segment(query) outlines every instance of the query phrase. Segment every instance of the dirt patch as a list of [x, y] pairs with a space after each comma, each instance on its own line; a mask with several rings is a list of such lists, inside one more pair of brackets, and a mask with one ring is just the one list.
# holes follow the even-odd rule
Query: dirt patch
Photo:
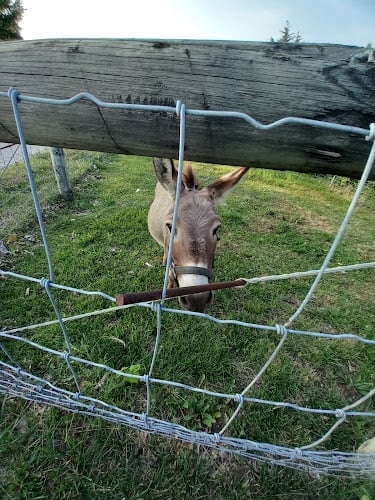
[[318, 216], [310, 211], [304, 209], [303, 213], [299, 222], [299, 226], [300, 225], [328, 233], [335, 233], [337, 230], [337, 226], [333, 224], [330, 220], [322, 216]]

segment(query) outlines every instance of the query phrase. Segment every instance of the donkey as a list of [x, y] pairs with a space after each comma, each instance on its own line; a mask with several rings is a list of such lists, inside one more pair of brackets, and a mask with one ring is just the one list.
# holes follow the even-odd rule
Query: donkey
[[[230, 190], [237, 184], [250, 167], [241, 167], [221, 177], [204, 189], [199, 188], [195, 175], [190, 165], [185, 166], [173, 247], [172, 261], [169, 277], [169, 287], [175, 286], [180, 287], [207, 284], [212, 277], [212, 271], [216, 247], [221, 220], [216, 212], [215, 205]], [[164, 249], [164, 264], [169, 250], [178, 172], [174, 165], [173, 160], [161, 158], [154, 158], [153, 163], [156, 176], [158, 181], [156, 186], [155, 197], [150, 207], [148, 218], [148, 226], [150, 234]], [[180, 303], [184, 309], [192, 311], [203, 312], [212, 301], [212, 292], [208, 291], [179, 298]]]

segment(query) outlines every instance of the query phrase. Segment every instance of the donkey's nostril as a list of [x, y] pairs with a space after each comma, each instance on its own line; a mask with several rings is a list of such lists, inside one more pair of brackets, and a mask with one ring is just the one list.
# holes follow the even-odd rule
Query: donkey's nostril
[[179, 299], [182, 306], [186, 308], [187, 304], [187, 301], [185, 296], [183, 296]]

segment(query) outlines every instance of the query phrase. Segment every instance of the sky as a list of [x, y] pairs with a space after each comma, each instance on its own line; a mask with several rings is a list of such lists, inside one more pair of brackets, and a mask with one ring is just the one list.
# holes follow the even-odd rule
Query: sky
[[304, 42], [335, 43], [350, 45], [365, 46], [369, 43], [375, 44], [375, 0], [21, 0], [25, 10], [21, 24], [21, 33], [24, 39], [65, 38], [152, 38], [269, 41], [271, 37], [277, 39], [280, 35], [280, 31], [288, 19], [292, 32], [299, 32]]

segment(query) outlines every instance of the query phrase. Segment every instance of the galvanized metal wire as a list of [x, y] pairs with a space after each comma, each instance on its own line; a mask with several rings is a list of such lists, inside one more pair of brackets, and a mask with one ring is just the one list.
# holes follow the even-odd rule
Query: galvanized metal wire
[[[84, 415], [99, 417], [111, 422], [242, 455], [250, 458], [317, 474], [364, 475], [373, 475], [375, 468], [375, 455], [313, 449], [323, 444], [348, 418], [375, 418], [375, 412], [360, 408], [375, 395], [375, 387], [362, 397], [341, 408], [323, 408], [307, 407], [290, 402], [262, 399], [251, 396], [250, 391], [278, 356], [289, 336], [296, 335], [341, 341], [355, 341], [369, 348], [375, 344], [375, 340], [353, 332], [336, 333], [296, 330], [290, 326], [297, 319], [313, 296], [325, 275], [329, 273], [337, 273], [375, 268], [375, 262], [371, 262], [330, 268], [329, 265], [344, 235], [375, 162], [375, 143], [373, 143], [364, 169], [351, 203], [320, 269], [285, 275], [244, 278], [248, 287], [255, 283], [315, 276], [309, 291], [300, 305], [283, 325], [266, 325], [249, 323], [232, 319], [223, 320], [207, 314], [168, 308], [166, 294], [169, 270], [172, 259], [173, 244], [169, 248], [161, 300], [153, 303], [145, 302], [129, 306], [112, 306], [116, 299], [103, 291], [92, 291], [54, 283], [54, 264], [48, 241], [42, 210], [26, 144], [20, 110], [20, 106], [28, 103], [57, 106], [70, 106], [84, 99], [104, 108], [174, 114], [179, 117], [180, 131], [178, 177], [175, 209], [171, 231], [171, 242], [175, 234], [182, 180], [185, 143], [185, 134], [189, 116], [235, 118], [244, 121], [253, 127], [266, 131], [291, 123], [308, 126], [328, 128], [343, 133], [357, 134], [373, 142], [375, 138], [375, 128], [373, 123], [367, 129], [294, 117], [287, 117], [270, 124], [263, 124], [245, 113], [187, 109], [184, 103], [178, 101], [176, 107], [114, 103], [105, 102], [90, 93], [81, 93], [69, 99], [50, 99], [24, 95], [12, 87], [8, 93], [0, 92], [0, 98], [9, 99], [12, 104], [38, 221], [49, 269], [49, 277], [41, 279], [1, 268], [0, 275], [9, 280], [22, 280], [37, 283], [45, 289], [56, 319], [30, 325], [17, 326], [0, 331], [0, 393], [56, 407]], [[183, 314], [221, 324], [233, 324], [263, 332], [276, 332], [281, 339], [265, 364], [240, 393], [230, 394], [209, 390], [175, 381], [160, 379], [154, 376], [155, 363], [160, 355], [160, 341], [165, 315]], [[72, 348], [67, 325], [80, 319], [110, 314], [130, 307], [141, 307], [149, 309], [155, 316], [156, 332], [150, 365], [147, 371], [142, 375], [117, 370], [106, 364], [99, 363], [76, 356]], [[316, 440], [293, 448], [228, 436], [227, 431], [247, 404], [255, 404], [286, 409], [304, 414], [321, 415], [335, 419], [333, 425]], [[158, 419], [152, 413], [152, 389], [158, 386], [166, 386], [235, 403], [236, 407], [220, 431], [213, 433], [196, 431], [170, 421]], [[144, 411], [140, 412], [128, 410], [85, 394], [76, 369], [81, 366], [103, 370], [105, 373], [136, 381], [146, 388]], [[10, 353], [6, 345], [9, 341], [28, 346], [62, 361], [71, 375], [72, 383], [70, 388], [49, 379], [48, 372], [41, 376], [20, 365], [16, 355]], [[106, 308], [68, 317], [62, 316], [54, 295], [55, 288], [70, 293], [101, 297], [112, 305]], [[25, 336], [26, 332], [42, 329], [52, 325], [58, 325], [61, 332], [64, 349], [60, 350], [42, 344]]]

